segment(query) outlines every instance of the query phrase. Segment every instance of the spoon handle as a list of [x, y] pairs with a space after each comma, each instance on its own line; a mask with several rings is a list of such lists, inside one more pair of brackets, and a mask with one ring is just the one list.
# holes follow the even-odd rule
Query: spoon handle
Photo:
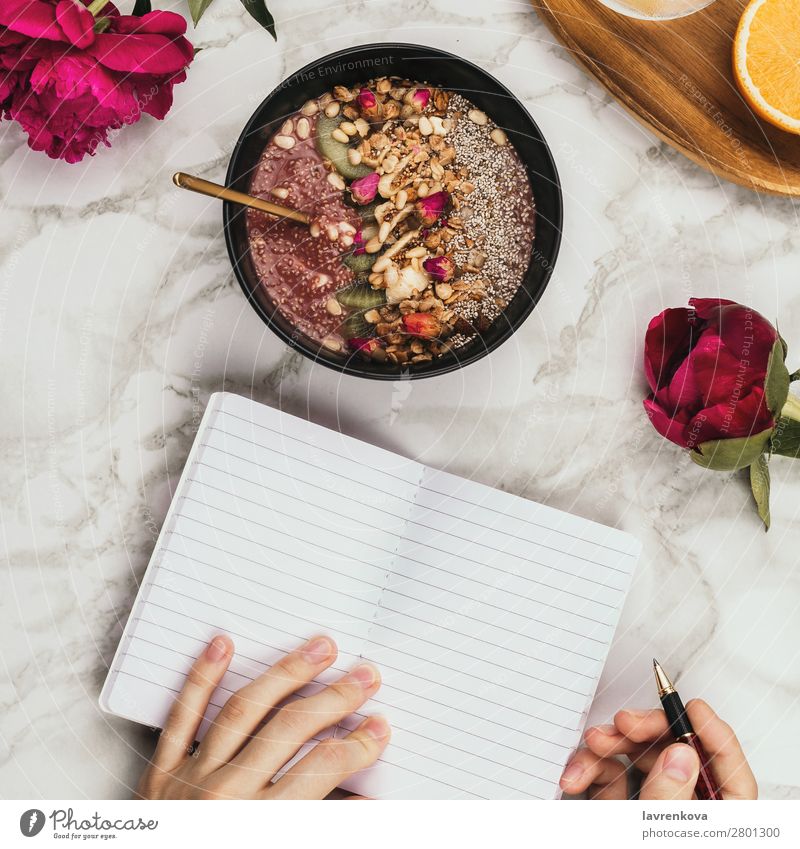
[[239, 204], [279, 217], [289, 219], [298, 223], [308, 225], [310, 221], [309, 217], [302, 213], [206, 180], [181, 172], [176, 172], [173, 176], [173, 183], [180, 188]]

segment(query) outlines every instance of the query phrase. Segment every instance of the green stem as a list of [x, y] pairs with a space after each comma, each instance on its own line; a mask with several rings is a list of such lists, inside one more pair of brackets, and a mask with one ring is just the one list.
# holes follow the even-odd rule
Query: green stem
[[800, 422], [800, 399], [790, 393], [787, 398], [781, 412], [781, 416], [796, 421]]
[[107, 5], [110, 0], [94, 0], [87, 8], [92, 15], [96, 17], [99, 12]]

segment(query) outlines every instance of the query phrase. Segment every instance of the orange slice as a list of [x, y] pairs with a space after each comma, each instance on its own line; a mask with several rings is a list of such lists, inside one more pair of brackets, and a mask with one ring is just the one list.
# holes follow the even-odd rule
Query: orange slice
[[800, 134], [800, 0], [751, 0], [743, 14], [736, 33], [733, 49], [733, 69], [738, 86], [754, 112], [767, 121], [789, 132]]

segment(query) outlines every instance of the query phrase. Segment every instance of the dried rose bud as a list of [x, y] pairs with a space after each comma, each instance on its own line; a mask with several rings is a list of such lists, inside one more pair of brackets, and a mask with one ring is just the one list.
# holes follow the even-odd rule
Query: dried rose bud
[[355, 180], [350, 184], [349, 189], [352, 199], [357, 203], [361, 205], [365, 205], [370, 203], [374, 200], [377, 193], [380, 177], [376, 171], [366, 176]]
[[443, 190], [419, 199], [415, 202], [415, 211], [420, 222], [424, 227], [429, 227], [436, 223], [443, 213], [449, 201], [449, 194]]
[[414, 92], [411, 98], [411, 104], [417, 112], [422, 112], [427, 107], [431, 94], [430, 90], [426, 88], [420, 88]]
[[366, 241], [360, 228], [353, 237], [353, 255], [362, 255], [366, 253]]
[[382, 114], [382, 106], [375, 93], [366, 88], [362, 88], [356, 98], [362, 115], [368, 121], [375, 121], [379, 120]]
[[455, 264], [449, 256], [439, 256], [437, 257], [430, 257], [423, 262], [423, 267], [426, 272], [440, 282], [449, 282], [453, 278], [456, 269]]
[[409, 314], [403, 316], [402, 321], [405, 331], [409, 334], [420, 338], [431, 339], [436, 338], [440, 335], [442, 328], [440, 323], [431, 313], [422, 313], [418, 312]]
[[352, 350], [370, 354], [377, 349], [383, 347], [383, 343], [378, 338], [352, 338], [348, 340], [348, 344]]

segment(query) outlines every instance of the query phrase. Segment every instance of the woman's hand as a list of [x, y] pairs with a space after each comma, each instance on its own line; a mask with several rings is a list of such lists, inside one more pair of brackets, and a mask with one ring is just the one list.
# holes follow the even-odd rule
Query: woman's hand
[[387, 744], [391, 732], [385, 718], [370, 716], [345, 738], [323, 740], [273, 784], [271, 778], [316, 734], [344, 719], [375, 694], [381, 684], [378, 671], [372, 665], [360, 664], [335, 683], [312, 696], [294, 701], [278, 709], [264, 725], [267, 714], [333, 663], [338, 649], [328, 637], [315, 637], [229, 698], [196, 751], [191, 750], [211, 697], [227, 669], [233, 655], [233, 643], [228, 637], [216, 636], [193, 665], [169, 715], [151, 763], [141, 778], [138, 793], [142, 798], [243, 799], [322, 799], [348, 776], [373, 764]]
[[[628, 799], [628, 770], [618, 756], [625, 756], [642, 775], [639, 798], [643, 800], [687, 800], [692, 798], [699, 770], [699, 760], [693, 748], [683, 743], [675, 743], [670, 735], [665, 713], [659, 710], [622, 710], [615, 715], [613, 725], [590, 727], [585, 734], [586, 747], [579, 750], [565, 768], [560, 784], [566, 794], [586, 793], [592, 799]], [[690, 720], [710, 760], [710, 769], [722, 792], [722, 799], [757, 799], [757, 787], [755, 779], [733, 730], [703, 700], [692, 700], [685, 706]]]

